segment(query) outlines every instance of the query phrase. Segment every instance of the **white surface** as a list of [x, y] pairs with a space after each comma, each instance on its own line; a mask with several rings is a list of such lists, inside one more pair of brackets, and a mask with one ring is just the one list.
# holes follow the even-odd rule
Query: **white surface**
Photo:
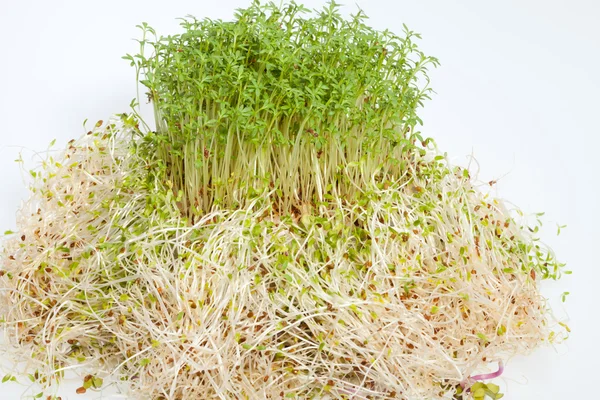
[[[546, 211], [547, 230], [544, 238], [575, 273], [557, 284], [545, 283], [543, 291], [556, 305], [556, 314], [568, 319], [573, 332], [568, 344], [557, 349], [545, 348], [528, 357], [510, 360], [504, 376], [506, 399], [546, 399], [597, 398], [598, 328], [597, 296], [600, 271], [595, 251], [600, 243], [598, 209], [600, 162], [597, 156], [600, 133], [597, 117], [600, 104], [600, 4], [594, 0], [518, 0], [497, 2], [469, 1], [357, 0], [376, 28], [401, 32], [401, 22], [423, 35], [421, 48], [440, 59], [442, 66], [431, 74], [436, 95], [422, 113], [425, 135], [434, 137], [456, 162], [464, 164], [472, 151], [480, 164], [482, 180], [499, 179], [499, 196], [510, 200], [528, 212]], [[111, 114], [128, 111], [128, 103], [135, 95], [135, 72], [121, 56], [136, 51], [137, 24], [145, 20], [163, 34], [177, 33], [177, 18], [190, 14], [201, 17], [230, 19], [234, 8], [248, 6], [249, 1], [200, 1], [110, 0], [96, 1], [0, 0], [0, 36], [3, 42], [0, 69], [0, 231], [14, 227], [14, 212], [26, 194], [18, 166], [13, 162], [21, 148], [43, 151], [54, 137], [60, 145], [83, 133], [82, 120], [107, 119]], [[0, 399], [19, 399], [25, 388], [5, 383], [0, 389]], [[62, 399], [118, 398], [98, 395], [76, 396], [74, 387], [65, 386]], [[568, 225], [566, 232], [555, 238], [555, 222]], [[564, 290], [572, 292], [564, 306], [556, 300]], [[344, 12], [356, 12], [355, 2], [347, 2]], [[24, 151], [24, 159], [32, 166], [33, 152]], [[324, 1], [304, 1], [306, 6], [317, 7]]]

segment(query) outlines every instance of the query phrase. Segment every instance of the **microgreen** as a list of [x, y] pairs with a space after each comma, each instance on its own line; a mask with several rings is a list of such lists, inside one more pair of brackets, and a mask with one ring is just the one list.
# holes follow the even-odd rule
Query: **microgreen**
[[[155, 110], [157, 131], [153, 139], [176, 188], [184, 191], [182, 207], [189, 212], [210, 210], [212, 206], [229, 207], [242, 201], [250, 188], [275, 187], [279, 209], [289, 210], [293, 204], [324, 200], [326, 186], [341, 196], [351, 195], [368, 181], [375, 172], [399, 177], [405, 164], [404, 153], [425, 142], [416, 128], [421, 121], [415, 112], [432, 91], [428, 86], [427, 68], [439, 64], [435, 58], [426, 56], [417, 48], [416, 41], [420, 36], [404, 26], [402, 37], [387, 31], [379, 32], [366, 25], [366, 16], [361, 10], [348, 20], [341, 17], [338, 4], [331, 2], [320, 11], [310, 14], [306, 8], [293, 2], [278, 6], [254, 1], [250, 7], [238, 10], [233, 21], [187, 18], [182, 20], [183, 33], [158, 38], [154, 30], [145, 24], [140, 27], [143, 32], [139, 54], [125, 56], [136, 68]], [[359, 169], [347, 170], [354, 163]]]

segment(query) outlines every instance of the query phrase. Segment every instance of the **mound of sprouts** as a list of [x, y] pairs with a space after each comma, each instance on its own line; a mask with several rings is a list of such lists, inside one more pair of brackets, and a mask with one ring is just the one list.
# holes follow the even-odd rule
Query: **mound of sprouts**
[[[156, 111], [157, 131], [141, 132], [136, 115], [123, 114], [97, 126], [32, 172], [31, 196], [18, 213], [17, 232], [7, 232], [0, 258], [0, 311], [6, 344], [1, 348], [17, 365], [4, 380], [27, 376], [35, 385], [35, 396], [59, 399], [58, 385], [69, 369], [82, 372], [81, 394], [114, 384], [127, 388], [135, 398], [165, 400], [204, 399], [500, 399], [499, 387], [488, 381], [500, 375], [509, 356], [526, 353], [563, 335], [553, 331], [553, 319], [538, 284], [541, 279], [559, 279], [563, 266], [537, 237], [537, 223], [484, 191], [466, 169], [450, 165], [431, 140], [421, 138], [416, 109], [428, 95], [426, 66], [438, 61], [419, 52], [408, 29], [403, 38], [366, 27], [362, 13], [344, 21], [335, 2], [310, 18], [302, 6], [292, 3], [279, 7], [254, 3], [231, 22], [185, 19], [183, 34], [149, 40], [154, 31], [144, 23], [141, 54], [126, 57], [135, 65]], [[498, 372], [482, 374], [477, 371], [498, 364]]]

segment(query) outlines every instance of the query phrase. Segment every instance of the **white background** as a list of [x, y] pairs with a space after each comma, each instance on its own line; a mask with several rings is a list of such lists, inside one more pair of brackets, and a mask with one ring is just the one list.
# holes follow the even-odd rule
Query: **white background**
[[[600, 221], [598, 214], [600, 174], [598, 112], [600, 108], [600, 3], [593, 0], [450, 1], [358, 0], [357, 4], [368, 14], [372, 26], [401, 33], [402, 23], [423, 34], [421, 49], [439, 58], [443, 65], [431, 74], [436, 94], [422, 113], [425, 134], [434, 138], [456, 163], [465, 164], [471, 152], [480, 163], [482, 180], [499, 179], [497, 194], [529, 212], [546, 211], [547, 227], [543, 238], [554, 247], [560, 259], [567, 262], [575, 274], [557, 283], [543, 283], [543, 293], [554, 303], [557, 316], [567, 320], [573, 332], [565, 346], [541, 349], [528, 357], [516, 357], [508, 362], [503, 384], [507, 399], [549, 399], [598, 398], [598, 320]], [[13, 161], [21, 150], [29, 166], [36, 162], [32, 150], [43, 151], [54, 137], [60, 145], [83, 133], [82, 120], [106, 119], [113, 113], [126, 112], [135, 92], [135, 72], [121, 56], [136, 51], [137, 24], [145, 20], [163, 34], [179, 32], [176, 18], [186, 15], [230, 19], [235, 8], [248, 6], [249, 1], [104, 0], [100, 1], [0, 0], [0, 179], [0, 232], [14, 227], [15, 210], [27, 194], [19, 168]], [[18, 399], [25, 388], [14, 384], [1, 386], [0, 399]], [[64, 387], [63, 399], [118, 398], [105, 395], [76, 396], [73, 385]], [[557, 239], [556, 222], [569, 226]], [[564, 290], [572, 293], [565, 304], [557, 300]], [[354, 1], [343, 8], [346, 14], [357, 10]], [[308, 7], [320, 7], [324, 1], [304, 1]]]

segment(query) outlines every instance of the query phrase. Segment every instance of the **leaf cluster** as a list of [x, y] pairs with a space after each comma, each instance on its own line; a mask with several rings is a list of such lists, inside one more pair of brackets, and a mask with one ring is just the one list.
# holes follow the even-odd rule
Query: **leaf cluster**
[[154, 30], [145, 24], [140, 27], [143, 31], [139, 55], [126, 57], [137, 69], [155, 107], [158, 149], [170, 169], [173, 181], [178, 188], [190, 187], [186, 194], [187, 203], [203, 191], [195, 200], [205, 212], [215, 202], [234, 203], [230, 191], [240, 188], [239, 182], [253, 182], [262, 179], [283, 189], [283, 198], [297, 197], [310, 201], [319, 186], [340, 184], [335, 167], [364, 159], [372, 160], [370, 172], [378, 165], [399, 165], [402, 153], [422, 140], [419, 133], [410, 131], [421, 122], [416, 111], [429, 96], [427, 67], [438, 63], [435, 58], [426, 56], [416, 47], [415, 40], [420, 36], [404, 26], [404, 36], [398, 36], [388, 30], [381, 32], [365, 25], [366, 17], [361, 10], [347, 20], [341, 16], [338, 3], [331, 2], [321, 10], [313, 12], [294, 2], [278, 6], [273, 3], [262, 5], [255, 0], [249, 8], [237, 10], [234, 21], [188, 18], [182, 20], [183, 33], [157, 38]]

